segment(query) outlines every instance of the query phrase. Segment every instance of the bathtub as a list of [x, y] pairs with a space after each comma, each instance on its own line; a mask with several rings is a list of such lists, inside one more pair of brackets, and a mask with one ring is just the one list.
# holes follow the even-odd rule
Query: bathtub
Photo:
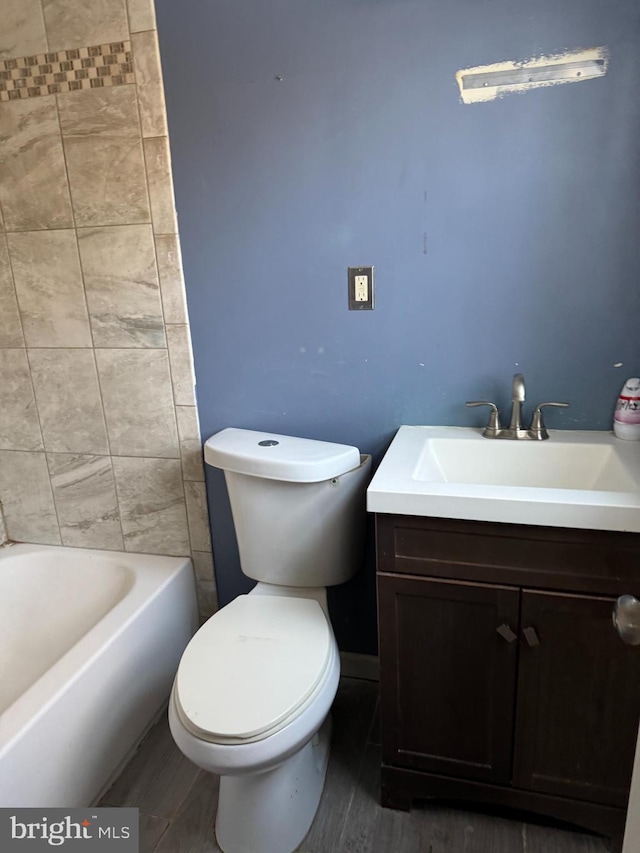
[[180, 657], [197, 626], [195, 586], [190, 559], [39, 545], [18, 544], [0, 547], [0, 807], [71, 807], [92, 805], [119, 771], [167, 700]]

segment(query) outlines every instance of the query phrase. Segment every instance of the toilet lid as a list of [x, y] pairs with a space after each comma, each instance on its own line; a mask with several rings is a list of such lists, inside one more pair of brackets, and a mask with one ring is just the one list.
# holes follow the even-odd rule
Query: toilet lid
[[253, 738], [274, 728], [303, 704], [323, 678], [331, 656], [331, 633], [326, 616], [316, 600], [264, 595], [242, 595], [219, 611], [201, 627], [184, 652], [176, 678], [177, 698], [185, 725], [195, 734], [207, 739]]

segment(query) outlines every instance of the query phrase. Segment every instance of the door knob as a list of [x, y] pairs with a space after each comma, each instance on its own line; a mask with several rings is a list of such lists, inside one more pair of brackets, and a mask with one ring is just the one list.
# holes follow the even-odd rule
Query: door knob
[[633, 595], [623, 595], [618, 598], [614, 606], [612, 616], [614, 626], [622, 640], [625, 644], [635, 646], [640, 644], [640, 602]]

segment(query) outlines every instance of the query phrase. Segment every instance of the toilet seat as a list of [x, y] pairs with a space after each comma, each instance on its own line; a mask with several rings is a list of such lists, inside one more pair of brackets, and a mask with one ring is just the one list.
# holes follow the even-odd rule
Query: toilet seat
[[174, 695], [176, 709], [185, 728], [199, 738], [216, 743], [241, 743], [263, 739], [281, 729], [309, 703], [324, 681], [333, 655], [333, 637], [326, 615], [318, 602], [312, 599], [283, 596], [242, 595], [219, 611], [198, 631], [185, 650], [176, 677]]

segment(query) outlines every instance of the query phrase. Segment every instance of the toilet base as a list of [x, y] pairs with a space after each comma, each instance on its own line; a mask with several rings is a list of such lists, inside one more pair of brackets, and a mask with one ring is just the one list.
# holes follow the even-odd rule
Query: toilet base
[[331, 731], [331, 719], [328, 715], [320, 730], [303, 748], [272, 770], [260, 774], [245, 776], [221, 776], [215, 831], [217, 842], [224, 853], [293, 853], [308, 832], [316, 813], [323, 789], [329, 755]]

